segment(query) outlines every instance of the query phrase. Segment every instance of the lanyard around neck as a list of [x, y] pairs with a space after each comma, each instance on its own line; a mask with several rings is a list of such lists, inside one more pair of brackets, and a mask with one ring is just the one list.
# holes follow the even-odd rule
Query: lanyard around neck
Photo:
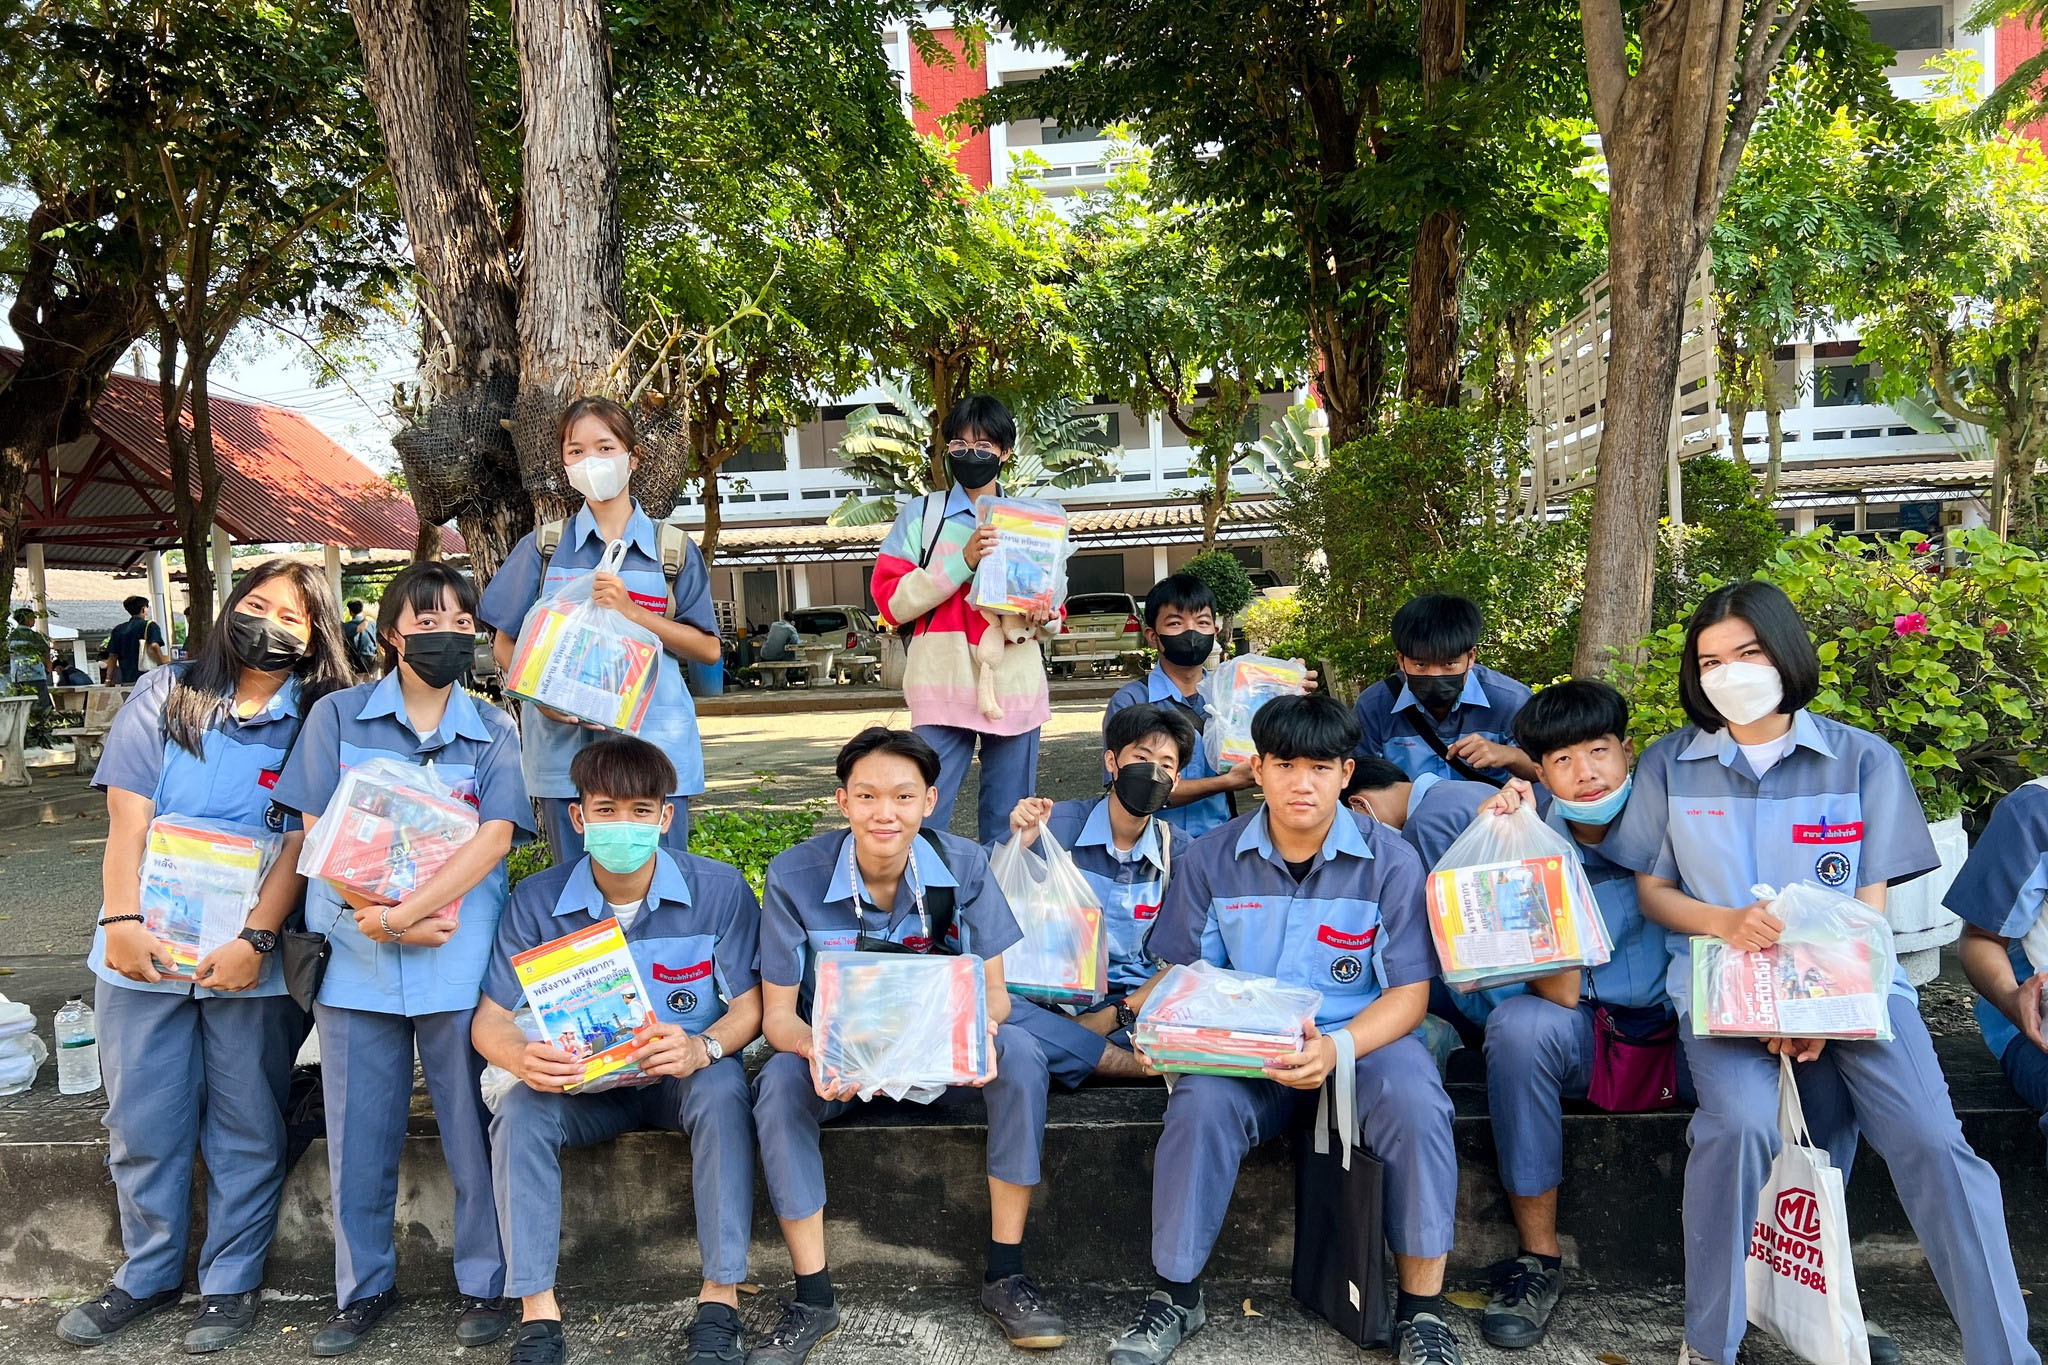
[[[886, 911], [874, 904], [869, 896], [857, 862], [855, 838], [847, 838], [849, 884], [855, 895], [857, 928], [862, 933], [866, 928], [866, 912], [872, 908], [882, 919], [882, 936], [886, 937], [893, 917], [893, 907]], [[916, 866], [914, 839], [901, 876], [908, 881], [924, 939], [928, 946], [932, 941], [932, 928], [920, 876]]]

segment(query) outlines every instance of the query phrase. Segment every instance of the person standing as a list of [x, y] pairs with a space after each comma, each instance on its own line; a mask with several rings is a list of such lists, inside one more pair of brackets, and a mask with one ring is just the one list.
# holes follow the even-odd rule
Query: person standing
[[114, 661], [114, 683], [131, 687], [144, 673], [143, 662], [147, 658], [152, 668], [167, 662], [164, 637], [160, 626], [148, 618], [149, 598], [137, 594], [124, 599], [123, 606], [128, 618], [109, 632], [104, 655]]
[[49, 689], [49, 669], [53, 651], [48, 640], [36, 627], [37, 615], [34, 608], [24, 606], [13, 611], [13, 627], [8, 635], [9, 677], [12, 685], [33, 687], [38, 698], [32, 710], [37, 714], [47, 712], [53, 705]]
[[356, 671], [362, 674], [374, 674], [377, 664], [376, 624], [365, 616], [365, 602], [359, 598], [349, 600], [346, 604], [348, 615], [343, 628], [343, 636]]

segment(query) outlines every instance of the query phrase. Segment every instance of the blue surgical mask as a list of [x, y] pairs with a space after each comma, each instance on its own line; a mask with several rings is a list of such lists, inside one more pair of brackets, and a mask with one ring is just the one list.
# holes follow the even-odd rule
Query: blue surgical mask
[[620, 820], [586, 823], [584, 830], [585, 852], [604, 869], [617, 875], [627, 875], [640, 870], [655, 853], [661, 834], [659, 824]]
[[1632, 784], [1632, 774], [1618, 788], [1590, 801], [1573, 801], [1553, 796], [1552, 806], [1568, 821], [1589, 826], [1603, 826], [1609, 824], [1620, 814], [1626, 803]]

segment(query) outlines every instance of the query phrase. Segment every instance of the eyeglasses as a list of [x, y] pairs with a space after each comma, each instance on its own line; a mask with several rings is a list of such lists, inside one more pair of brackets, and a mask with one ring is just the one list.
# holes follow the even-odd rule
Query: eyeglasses
[[946, 449], [949, 455], [958, 456], [974, 455], [986, 458], [999, 458], [1003, 453], [1002, 449], [989, 444], [973, 444], [957, 441], [949, 443]]

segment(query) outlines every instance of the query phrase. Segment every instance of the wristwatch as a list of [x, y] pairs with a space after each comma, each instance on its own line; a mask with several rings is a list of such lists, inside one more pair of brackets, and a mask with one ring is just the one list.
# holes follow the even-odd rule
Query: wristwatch
[[242, 940], [248, 942], [260, 954], [267, 954], [278, 948], [279, 938], [276, 932], [264, 929], [245, 928], [238, 936]]
[[722, 1059], [725, 1054], [723, 1047], [719, 1040], [707, 1033], [699, 1035], [705, 1049], [709, 1061], [714, 1063]]
[[1123, 998], [1114, 1002], [1116, 1021], [1119, 1029], [1126, 1030], [1133, 1028], [1138, 1017]]

